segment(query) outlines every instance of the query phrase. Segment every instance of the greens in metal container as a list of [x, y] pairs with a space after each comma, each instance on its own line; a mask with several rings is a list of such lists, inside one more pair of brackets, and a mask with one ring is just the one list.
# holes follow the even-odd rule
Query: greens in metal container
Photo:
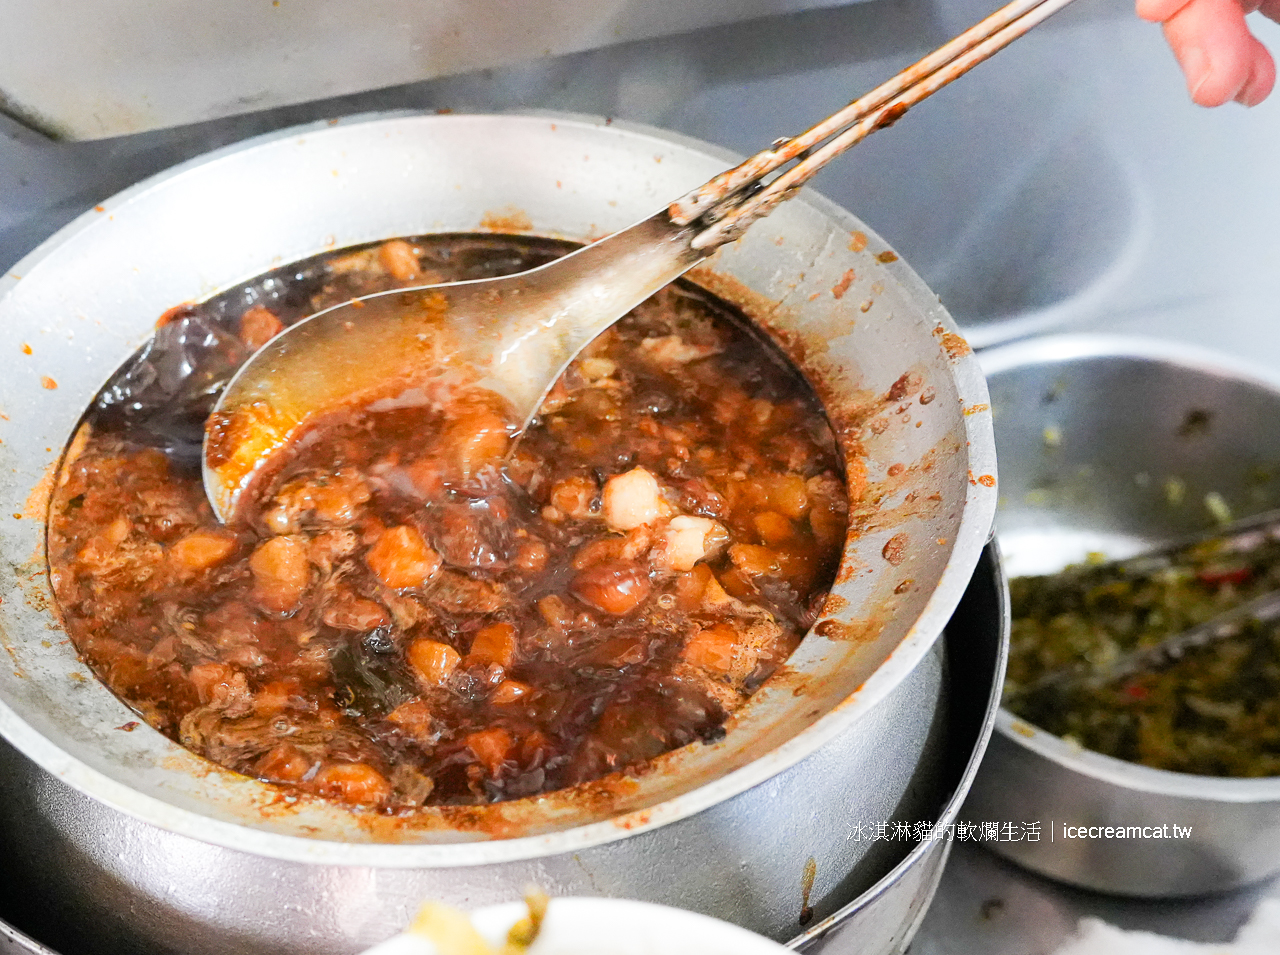
[[1248, 619], [1226, 636], [1178, 655], [1165, 666], [1133, 670], [1123, 665], [1131, 652], [1151, 647], [1280, 587], [1280, 525], [1252, 521], [1247, 527], [1210, 539], [1114, 563], [1075, 566], [1053, 575], [1017, 578], [1011, 581], [1013, 629], [1004, 705], [1021, 718], [1093, 751], [1160, 769], [1200, 775], [1239, 777], [1280, 776], [1280, 621]]

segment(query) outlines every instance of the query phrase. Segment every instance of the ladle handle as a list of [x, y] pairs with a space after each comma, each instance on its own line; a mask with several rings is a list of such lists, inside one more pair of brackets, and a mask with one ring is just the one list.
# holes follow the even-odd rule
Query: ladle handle
[[[694, 248], [710, 250], [740, 237], [750, 224], [769, 213], [831, 161], [871, 133], [893, 124], [909, 109], [1000, 50], [1073, 1], [1069, 0], [1015, 0], [838, 112], [795, 138], [783, 139], [672, 203], [667, 209], [673, 223], [683, 225], [700, 221], [708, 226], [691, 241]], [[766, 176], [792, 160], [800, 161], [763, 187], [758, 188]]]

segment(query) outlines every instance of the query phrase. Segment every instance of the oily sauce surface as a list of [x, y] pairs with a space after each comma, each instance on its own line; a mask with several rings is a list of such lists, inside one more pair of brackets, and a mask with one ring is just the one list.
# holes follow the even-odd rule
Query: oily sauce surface
[[308, 430], [240, 524], [218, 525], [204, 498], [198, 472], [200, 429], [218, 391], [241, 361], [281, 327], [319, 307], [373, 290], [519, 270], [561, 254], [567, 246], [540, 240], [461, 236], [400, 240], [290, 266], [200, 306], [176, 309], [163, 318], [155, 337], [104, 389], [67, 452], [48, 529], [51, 576], [64, 619], [81, 655], [108, 686], [157, 729], [226, 768], [355, 806], [402, 812], [426, 804], [474, 804], [533, 795], [619, 772], [636, 772], [661, 752], [718, 735], [720, 724], [786, 659], [814, 620], [836, 571], [848, 518], [842, 467], [828, 423], [804, 381], [724, 305], [688, 284], [668, 287], [594, 342], [558, 382], [534, 424], [516, 443], [501, 400], [488, 392], [432, 393], [418, 389], [326, 417]]

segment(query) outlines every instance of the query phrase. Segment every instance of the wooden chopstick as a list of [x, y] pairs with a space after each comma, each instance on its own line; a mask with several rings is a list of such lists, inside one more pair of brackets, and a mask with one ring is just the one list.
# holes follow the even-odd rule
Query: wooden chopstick
[[[704, 216], [713, 223], [692, 241], [693, 248], [713, 247], [737, 238], [751, 222], [767, 213], [833, 159], [877, 129], [890, 125], [910, 108], [1017, 39], [1074, 0], [1015, 0], [852, 103], [798, 136], [778, 142], [669, 205], [668, 213], [674, 223], [684, 225]], [[740, 192], [793, 159], [801, 160], [762, 189], [743, 198]], [[730, 199], [729, 209], [715, 209]], [[835, 135], [834, 139], [814, 150], [815, 146]]]

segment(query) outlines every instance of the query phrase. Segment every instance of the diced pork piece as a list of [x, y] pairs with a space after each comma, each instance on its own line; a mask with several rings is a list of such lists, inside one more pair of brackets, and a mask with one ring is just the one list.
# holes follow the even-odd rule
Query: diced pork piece
[[574, 615], [572, 610], [566, 602], [557, 594], [550, 594], [540, 599], [536, 605], [540, 616], [550, 627], [563, 634], [572, 626]]
[[452, 647], [447, 644], [426, 638], [419, 638], [410, 644], [406, 653], [407, 662], [420, 683], [426, 688], [443, 686], [461, 661], [461, 655]]
[[689, 343], [676, 335], [669, 335], [644, 339], [639, 343], [645, 355], [661, 366], [676, 366], [706, 358], [719, 353], [721, 348], [711, 345], [700, 345]]
[[681, 653], [681, 660], [716, 678], [726, 681], [739, 691], [745, 691], [745, 683], [763, 657], [771, 658], [778, 649], [783, 632], [776, 622], [763, 618], [746, 625], [741, 621], [717, 623], [699, 630], [687, 641]]
[[695, 689], [726, 712], [730, 713], [737, 709], [745, 700], [745, 696], [723, 681], [688, 663], [680, 662], [672, 668], [671, 675], [679, 682]]
[[508, 731], [500, 727], [491, 727], [470, 734], [465, 738], [465, 742], [477, 759], [486, 769], [490, 777], [496, 777], [500, 774], [507, 759], [513, 755], [514, 741]]
[[388, 720], [396, 724], [408, 735], [423, 743], [435, 743], [441, 735], [434, 728], [434, 720], [430, 707], [424, 700], [416, 698], [399, 706], [387, 715]]
[[272, 504], [263, 510], [263, 521], [272, 532], [280, 534], [294, 533], [301, 527], [312, 525], [343, 526], [352, 523], [359, 516], [361, 508], [372, 498], [370, 488], [362, 476], [352, 469], [341, 469], [332, 474], [291, 481], [275, 494]]
[[532, 538], [521, 541], [516, 548], [516, 552], [513, 562], [515, 566], [526, 573], [535, 574], [541, 572], [546, 565], [549, 555], [546, 543], [536, 538]]
[[276, 315], [264, 306], [256, 305], [245, 311], [240, 320], [238, 335], [240, 341], [251, 350], [256, 351], [277, 335], [285, 327]]
[[654, 539], [654, 533], [651, 525], [643, 524], [622, 535], [600, 537], [589, 541], [579, 548], [571, 560], [571, 566], [576, 570], [581, 570], [593, 565], [610, 561], [637, 561], [649, 551]]
[[796, 526], [785, 516], [775, 511], [764, 511], [754, 515], [752, 523], [762, 542], [772, 547], [781, 547], [794, 539], [796, 535]]
[[651, 582], [645, 568], [632, 561], [606, 561], [577, 572], [570, 585], [570, 589], [575, 597], [592, 607], [610, 614], [619, 616], [627, 613], [644, 601], [651, 591]]
[[[793, 472], [774, 475], [767, 483], [767, 502], [771, 508], [792, 519], [801, 519], [810, 507], [809, 493], [806, 481], [801, 474]], [[836, 494], [843, 498], [843, 488], [837, 488]]]
[[345, 803], [378, 807], [383, 805], [391, 795], [391, 787], [386, 777], [365, 762], [325, 762], [306, 786], [322, 796], [337, 799]]
[[448, 465], [440, 455], [428, 454], [405, 462], [396, 459], [377, 462], [370, 469], [371, 477], [379, 488], [420, 501], [434, 500], [443, 494], [445, 487], [445, 475]]
[[682, 572], [691, 570], [697, 563], [721, 552], [728, 543], [729, 537], [727, 530], [718, 522], [702, 517], [679, 515], [672, 518], [659, 533], [658, 542], [653, 551], [654, 564], [661, 568]]
[[591, 517], [592, 507], [597, 497], [598, 489], [595, 481], [587, 477], [578, 475], [568, 477], [553, 485], [550, 492], [550, 505], [571, 518], [582, 520]]
[[170, 548], [169, 555], [174, 564], [184, 573], [197, 573], [211, 568], [221, 563], [236, 550], [237, 540], [235, 533], [223, 528], [205, 528], [193, 532], [180, 539]]
[[710, 610], [721, 609], [728, 605], [738, 601], [727, 593], [714, 574], [710, 574], [704, 588], [701, 593], [701, 608]]
[[396, 590], [420, 587], [439, 570], [441, 563], [439, 555], [429, 547], [419, 531], [412, 526], [402, 525], [384, 531], [365, 555], [365, 562], [382, 583], [388, 587]]
[[433, 541], [442, 559], [451, 566], [471, 570], [492, 570], [504, 565], [510, 539], [510, 530], [506, 522], [508, 515], [505, 508], [492, 506], [489, 502], [477, 504], [452, 503], [443, 505], [437, 512], [440, 529], [433, 535]]
[[507, 705], [515, 703], [527, 697], [532, 688], [527, 684], [520, 681], [509, 679], [505, 679], [496, 686], [489, 696], [490, 703], [497, 705]]
[[152, 536], [166, 540], [171, 539], [184, 529], [192, 529], [201, 523], [199, 511], [193, 498], [181, 486], [149, 487], [139, 493], [140, 519], [149, 526]]
[[735, 567], [747, 576], [752, 577], [779, 573], [781, 569], [777, 554], [769, 548], [760, 545], [742, 544], [734, 544], [729, 549], [729, 555]]
[[449, 463], [464, 478], [470, 477], [486, 464], [495, 463], [506, 453], [510, 443], [511, 427], [497, 408], [489, 407], [477, 401], [448, 423], [443, 430], [438, 442], [440, 447], [449, 449]]
[[361, 506], [370, 500], [371, 492], [364, 478], [357, 472], [347, 469], [342, 469], [323, 480], [314, 483], [308, 488], [311, 508], [315, 518], [325, 524], [334, 525], [347, 525], [355, 520]]
[[729, 509], [724, 497], [707, 484], [705, 480], [695, 479], [686, 479], [678, 485], [680, 507], [696, 515], [715, 518], [723, 518], [728, 515]]
[[298, 783], [312, 767], [314, 762], [290, 743], [281, 743], [270, 750], [256, 763], [255, 770], [258, 776], [271, 782], [282, 783]]
[[734, 667], [734, 660], [737, 653], [739, 634], [733, 626], [727, 623], [719, 623], [699, 630], [689, 639], [681, 653], [682, 659], [711, 673], [719, 675], [727, 675]]
[[379, 594], [379, 600], [391, 614], [396, 627], [405, 633], [423, 622], [434, 619], [434, 614], [426, 605], [412, 594], [386, 590]]
[[493, 613], [506, 606], [508, 596], [502, 584], [473, 579], [467, 575], [444, 569], [436, 577], [426, 596], [429, 603], [441, 611], [455, 613]]
[[322, 618], [325, 624], [336, 629], [365, 632], [389, 625], [392, 619], [382, 605], [375, 601], [363, 598], [351, 591], [344, 588], [324, 606]]
[[295, 677], [269, 681], [254, 695], [254, 712], [260, 715], [271, 715], [283, 712], [291, 706], [299, 706], [303, 708], [313, 708], [301, 681]]
[[[136, 539], [130, 536], [130, 523], [122, 517], [108, 525], [103, 531], [91, 538], [75, 556], [78, 571], [93, 581], [93, 590], [107, 593], [111, 586], [130, 583], [141, 584], [151, 579], [165, 558], [164, 547], [152, 541]], [[122, 607], [134, 601], [123, 600]]]
[[[838, 546], [844, 539], [848, 524], [849, 499], [844, 486], [834, 474], [826, 473], [808, 479], [806, 490], [811, 506], [807, 516], [814, 538], [824, 547]], [[851, 466], [850, 470], [851, 476], [855, 469]], [[854, 459], [860, 464], [862, 459]]]
[[420, 265], [418, 257], [412, 246], [404, 240], [397, 239], [383, 243], [378, 250], [378, 262], [396, 281], [407, 282], [419, 277]]
[[495, 664], [509, 670], [514, 661], [517, 648], [516, 630], [512, 624], [505, 622], [497, 622], [484, 627], [475, 634], [469, 651], [465, 660], [467, 666]]
[[297, 537], [284, 536], [269, 538], [257, 547], [250, 558], [250, 567], [254, 576], [253, 596], [260, 607], [274, 613], [286, 614], [296, 610], [309, 586], [311, 573], [307, 544]]
[[594, 667], [607, 667], [619, 669], [647, 662], [650, 657], [650, 642], [644, 634], [632, 632], [607, 639], [594, 647], [582, 658], [582, 662]]
[[393, 766], [389, 780], [393, 790], [395, 803], [411, 807], [422, 806], [434, 791], [434, 780], [429, 776], [417, 770], [412, 766], [403, 762], [398, 762]]
[[356, 533], [349, 529], [335, 529], [322, 532], [312, 539], [309, 546], [309, 559], [325, 574], [331, 573], [335, 565], [343, 559], [353, 554], [359, 545], [359, 539]]
[[594, 382], [609, 378], [615, 375], [618, 367], [616, 362], [609, 358], [597, 357], [583, 357], [579, 363], [579, 371], [583, 378], [590, 382]]
[[640, 466], [627, 472], [610, 478], [605, 484], [602, 494], [602, 514], [607, 524], [614, 530], [627, 531], [643, 525], [655, 523], [663, 517], [666, 507], [661, 497], [659, 484], [653, 474]]
[[238, 717], [251, 712], [253, 707], [252, 695], [244, 675], [224, 663], [212, 662], [193, 666], [188, 675], [199, 696], [201, 703], [221, 711], [228, 717]]

